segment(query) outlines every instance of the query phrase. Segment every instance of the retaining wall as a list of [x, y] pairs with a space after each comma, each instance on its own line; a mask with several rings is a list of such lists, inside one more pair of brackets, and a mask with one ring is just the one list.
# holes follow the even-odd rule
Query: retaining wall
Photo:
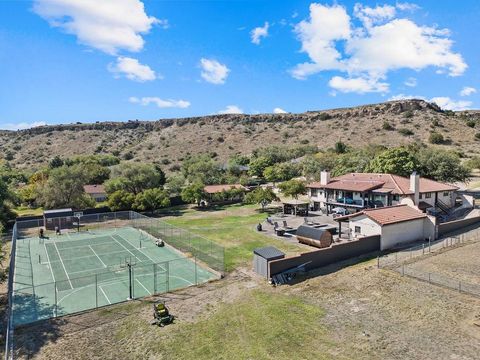
[[463, 228], [479, 223], [480, 223], [480, 216], [476, 216], [478, 217], [474, 217], [465, 219], [458, 220], [442, 223], [438, 225], [438, 235], [440, 238], [440, 236], [451, 232]]
[[316, 250], [292, 257], [270, 261], [268, 265], [269, 269], [268, 270], [269, 277], [284, 271], [308, 262], [311, 262], [306, 266], [306, 270], [311, 270], [331, 264], [340, 261], [356, 257], [365, 254], [380, 250], [380, 235], [376, 235], [372, 236], [366, 237], [354, 241], [333, 245], [332, 247]]

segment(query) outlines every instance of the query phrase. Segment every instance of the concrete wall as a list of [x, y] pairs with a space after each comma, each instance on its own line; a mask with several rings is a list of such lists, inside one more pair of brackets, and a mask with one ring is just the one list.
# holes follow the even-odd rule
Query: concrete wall
[[422, 218], [422, 219], [413, 220], [411, 221], [392, 224], [383, 226], [381, 234], [381, 250], [392, 248], [398, 245], [424, 239], [424, 227], [426, 219]]
[[281, 272], [311, 261], [306, 267], [307, 270], [310, 270], [325, 266], [330, 264], [376, 251], [380, 250], [380, 236], [376, 235], [376, 236], [367, 237], [354, 241], [335, 245], [331, 247], [301, 254], [302, 255], [271, 261], [269, 263], [269, 275], [270, 277]]
[[456, 230], [480, 223], [480, 216], [476, 216], [478, 217], [475, 217], [459, 220], [448, 222], [443, 223], [438, 225], [438, 236], [440, 236]]

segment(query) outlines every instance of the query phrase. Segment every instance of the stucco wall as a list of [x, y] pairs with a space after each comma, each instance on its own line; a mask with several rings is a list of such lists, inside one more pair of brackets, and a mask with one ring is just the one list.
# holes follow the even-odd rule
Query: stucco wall
[[[377, 235], [381, 235], [381, 226], [366, 216], [365, 215], [362, 215], [351, 218], [349, 222], [349, 226], [350, 234], [355, 237], [359, 237]], [[358, 226], [362, 229], [359, 235], [355, 233], [355, 227]]]
[[398, 245], [424, 239], [424, 228], [425, 218], [409, 221], [394, 224], [386, 225], [382, 227], [381, 238], [381, 250], [389, 249]]

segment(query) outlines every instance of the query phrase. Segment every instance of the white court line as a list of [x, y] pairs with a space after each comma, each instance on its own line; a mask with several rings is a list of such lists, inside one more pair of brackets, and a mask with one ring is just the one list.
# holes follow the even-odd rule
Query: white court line
[[[141, 263], [141, 260], [140, 260], [127, 248], [122, 244], [119, 242], [112, 236], [112, 240], [113, 238], [115, 242], [121, 246], [126, 250], [132, 255], [133, 255], [135, 259], [139, 260]], [[120, 236], [121, 238], [125, 240], [124, 238]], [[118, 233], [117, 236], [119, 236]]]
[[68, 272], [67, 272], [64, 264], [62, 259], [55, 242], [53, 242], [54, 245], [58, 255], [60, 259], [60, 261], [62, 265], [66, 275], [71, 287], [72, 290], [73, 288], [73, 286], [68, 275]]
[[[148, 255], [143, 252], [141, 248], [136, 249], [139, 251], [144, 255], [151, 261], [153, 262], [151, 263], [156, 263], [156, 261], [154, 260]], [[131, 245], [135, 247], [134, 245], [130, 243], [130, 241], [119, 234], [116, 235], [120, 237], [129, 243]]]
[[101, 285], [99, 285], [99, 287], [102, 293], [105, 297], [109, 304], [111, 304], [111, 302], [104, 291]]
[[152, 293], [140, 282], [137, 278], [135, 279], [148, 293], [148, 294], [152, 295]]
[[69, 275], [80, 273], [91, 271], [101, 270], [105, 270], [105, 268], [103, 267], [101, 268], [90, 268], [85, 270], [81, 270], [68, 273], [71, 274]]
[[89, 244], [88, 246], [99, 260], [103, 265], [106, 269], [107, 266], [101, 259]]
[[47, 258], [48, 264], [49, 267], [52, 275], [53, 281], [56, 282], [53, 272], [51, 264], [49, 258], [45, 243], [44, 244], [45, 250]]

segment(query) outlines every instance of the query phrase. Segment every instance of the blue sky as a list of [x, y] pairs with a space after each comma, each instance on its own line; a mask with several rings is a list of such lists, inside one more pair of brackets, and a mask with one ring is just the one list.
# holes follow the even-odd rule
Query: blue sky
[[473, 0], [449, 1], [386, 2], [362, 1], [313, 2], [309, 1], [163, 1], [111, 0], [101, 3], [94, 0], [38, 0], [34, 1], [0, 1], [0, 129], [13, 129], [45, 124], [104, 121], [151, 120], [162, 118], [195, 116], [225, 112], [266, 113], [287, 111], [295, 112], [351, 106], [413, 96], [435, 101], [444, 108], [458, 109], [477, 108], [480, 103], [479, 32], [480, 2]]

